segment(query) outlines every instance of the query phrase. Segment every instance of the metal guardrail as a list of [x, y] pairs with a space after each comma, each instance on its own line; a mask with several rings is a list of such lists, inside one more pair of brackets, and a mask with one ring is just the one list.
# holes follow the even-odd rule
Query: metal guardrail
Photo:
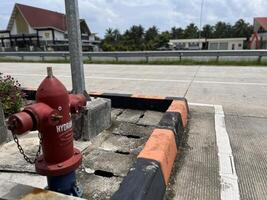
[[[215, 57], [217, 60], [221, 57], [257, 57], [260, 62], [262, 57], [267, 57], [267, 50], [209, 50], [199, 50], [197, 51], [143, 51], [121, 52], [84, 52], [83, 55], [84, 57], [88, 57], [88, 59], [99, 58], [112, 58], [117, 61], [121, 58], [145, 58], [148, 62], [150, 58], [156, 57], [159, 58], [176, 57], [182, 59], [188, 57]], [[22, 60], [30, 60], [29, 58], [35, 57], [37, 58], [39, 57], [43, 62], [48, 58], [63, 58], [67, 60], [69, 56], [69, 52], [0, 52], [0, 58], [19, 58]]]

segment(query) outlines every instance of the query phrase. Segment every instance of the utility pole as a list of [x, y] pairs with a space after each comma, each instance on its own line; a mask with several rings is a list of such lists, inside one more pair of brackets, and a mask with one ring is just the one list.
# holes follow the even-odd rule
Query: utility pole
[[204, 0], [201, 0], [201, 5], [200, 16], [199, 31], [199, 46], [200, 48], [201, 37], [202, 23], [203, 12]]
[[72, 87], [73, 91], [71, 91], [75, 94], [82, 94], [86, 91], [85, 86], [84, 70], [82, 56], [82, 43], [81, 39], [80, 22], [78, 6], [78, 0], [65, 0], [65, 6], [66, 14], [67, 26], [68, 34], [69, 48], [71, 65], [72, 83]]

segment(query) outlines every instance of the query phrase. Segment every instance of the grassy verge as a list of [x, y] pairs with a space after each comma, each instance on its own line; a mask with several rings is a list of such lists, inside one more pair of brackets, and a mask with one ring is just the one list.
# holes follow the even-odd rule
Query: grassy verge
[[[142, 61], [119, 61], [107, 60], [103, 61], [97, 60], [85, 60], [84, 63], [87, 64], [128, 64], [157, 65], [208, 65], [229, 66], [267, 66], [267, 61], [263, 61], [259, 62], [258, 60], [244, 61], [238, 61], [216, 60], [200, 61], [189, 59], [184, 59], [182, 60], [166, 60], [148, 61], [148, 62], [144, 60]], [[0, 58], [0, 62], [9, 62], [20, 63], [24, 62], [31, 63], [69, 63], [69, 60], [60, 60], [40, 61], [26, 60], [26, 59], [22, 61], [20, 60], [10, 59]]]

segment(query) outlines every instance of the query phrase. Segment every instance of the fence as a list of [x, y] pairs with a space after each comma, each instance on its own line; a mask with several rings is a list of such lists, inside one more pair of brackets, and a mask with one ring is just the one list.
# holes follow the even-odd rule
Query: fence
[[[267, 50], [219, 50], [213, 51], [209, 50], [201, 51], [144, 51], [122, 52], [84, 52], [83, 55], [84, 59], [94, 60], [95, 59], [101, 60], [106, 59], [112, 59], [116, 61], [123, 60], [131, 59], [140, 60], [144, 60], [148, 62], [151, 59], [156, 58], [159, 60], [163, 60], [169, 58], [173, 58], [182, 60], [188, 58], [195, 58], [199, 59], [203, 58], [210, 59], [212, 58], [217, 60], [231, 57], [235, 59], [256, 59], [261, 62], [262, 58], [267, 58]], [[69, 60], [69, 52], [0, 52], [0, 58], [25, 61], [40, 61], [63, 60]]]

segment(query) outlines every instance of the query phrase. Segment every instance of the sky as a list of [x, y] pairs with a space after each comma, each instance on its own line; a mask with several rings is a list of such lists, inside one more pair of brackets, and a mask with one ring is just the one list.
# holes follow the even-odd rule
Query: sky
[[[119, 0], [78, 0], [79, 5], [80, 17], [85, 19], [91, 31], [97, 33], [101, 38], [105, 34], [105, 30], [110, 27], [119, 29], [122, 32], [131, 26], [140, 24], [146, 28], [155, 25], [159, 28], [160, 31], [170, 30], [170, 28], [174, 26], [183, 28], [190, 23], [194, 23], [199, 26], [200, 20], [201, 0]], [[253, 17], [267, 17], [267, 0], [204, 0], [202, 24], [210, 24], [212, 25], [221, 20], [226, 22], [233, 23], [239, 19], [242, 18], [248, 22], [253, 23]], [[25, 4], [65, 13], [64, 0], [0, 0], [0, 30], [6, 28], [12, 10], [15, 3]]]

